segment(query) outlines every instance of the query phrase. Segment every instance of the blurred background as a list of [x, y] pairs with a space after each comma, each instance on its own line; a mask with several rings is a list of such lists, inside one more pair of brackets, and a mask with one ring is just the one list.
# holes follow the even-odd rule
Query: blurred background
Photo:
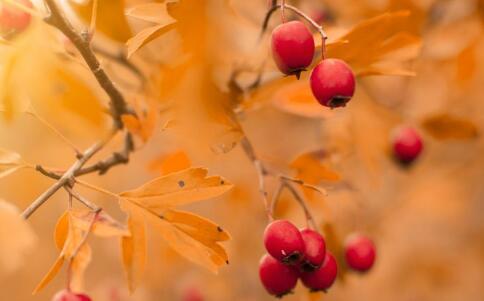
[[[212, 175], [221, 175], [235, 185], [225, 196], [183, 207], [217, 222], [233, 236], [225, 243], [231, 262], [216, 275], [182, 258], [150, 229], [147, 271], [137, 291], [129, 296], [120, 259], [119, 239], [90, 237], [93, 259], [86, 272], [84, 290], [96, 301], [223, 300], [272, 300], [259, 282], [258, 261], [265, 252], [261, 236], [267, 223], [254, 166], [237, 142], [245, 132], [260, 159], [270, 168], [307, 180], [328, 190], [327, 196], [304, 190], [310, 209], [336, 255], [349, 234], [360, 231], [373, 239], [377, 247], [377, 260], [371, 272], [356, 274], [341, 266], [339, 278], [327, 294], [311, 294], [299, 284], [295, 292], [283, 300], [379, 300], [412, 301], [483, 300], [484, 290], [484, 141], [482, 136], [484, 100], [484, 0], [314, 0], [286, 1], [310, 15], [328, 31], [329, 44], [383, 13], [405, 11], [371, 27], [358, 31], [347, 43], [328, 48], [329, 55], [345, 59], [358, 74], [357, 93], [345, 109], [330, 110], [319, 106], [310, 93], [306, 71], [300, 80], [280, 74], [270, 56], [270, 32], [280, 21], [279, 11], [272, 16], [267, 32], [259, 42], [260, 29], [269, 5], [265, 0], [180, 0], [167, 10], [178, 23], [131, 56], [129, 61], [142, 75], [135, 73], [118, 57], [125, 54], [125, 41], [153, 24], [127, 16], [125, 12], [144, 1], [99, 0], [99, 6], [93, 48], [107, 71], [132, 104], [160, 112], [148, 139], [136, 139], [136, 149], [129, 164], [116, 167], [104, 176], [88, 175], [82, 179], [115, 192], [130, 190], [158, 176], [190, 166], [205, 166]], [[109, 130], [109, 117], [103, 112], [107, 99], [69, 41], [35, 15], [29, 28], [0, 47], [0, 97], [16, 94], [16, 99], [29, 98], [37, 114], [83, 150]], [[31, 292], [58, 256], [52, 235], [56, 222], [67, 207], [67, 195], [61, 190], [28, 220], [28, 228], [0, 218], [0, 300], [48, 300], [65, 286], [65, 269], [40, 293], [32, 297]], [[75, 160], [75, 154], [38, 118], [23, 112], [20, 100], [13, 114], [0, 117], [0, 148], [11, 149], [33, 164], [66, 168]], [[54, 182], [31, 169], [21, 169], [0, 179], [0, 198], [22, 210]], [[412, 126], [421, 135], [424, 147], [418, 159], [407, 167], [398, 163], [392, 154], [392, 136], [399, 126]], [[88, 26], [92, 2], [61, 1], [69, 19], [80, 29]], [[302, 228], [304, 213], [288, 193], [282, 195], [275, 217], [289, 219]], [[79, 187], [79, 191], [119, 220], [126, 220], [116, 199]], [[103, 159], [123, 143], [120, 134], [96, 158]], [[233, 125], [225, 113], [227, 106], [235, 109], [242, 128]], [[405, 33], [392, 51], [382, 51], [396, 33]], [[241, 90], [235, 93], [229, 84], [234, 73]], [[267, 189], [271, 197], [277, 182], [268, 177]], [[261, 74], [261, 80], [254, 89], [248, 88]], [[43, 11], [42, 1], [35, 1], [36, 9]]]

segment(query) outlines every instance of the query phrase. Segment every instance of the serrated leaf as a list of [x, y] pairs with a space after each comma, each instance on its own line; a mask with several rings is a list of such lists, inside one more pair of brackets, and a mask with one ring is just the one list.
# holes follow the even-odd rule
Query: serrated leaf
[[119, 195], [121, 198], [129, 200], [139, 204], [155, 212], [160, 213], [167, 208], [191, 203], [219, 196], [231, 189], [233, 185], [222, 178], [218, 176], [207, 176], [207, 169], [201, 168], [191, 168], [185, 170], [167, 175], [153, 180], [134, 190], [124, 192]]
[[0, 149], [0, 178], [7, 176], [12, 173], [21, 168], [26, 166], [26, 163], [22, 160], [20, 155], [14, 152], [1, 148]]
[[173, 224], [181, 230], [200, 241], [225, 241], [230, 239], [230, 235], [225, 231], [218, 225], [207, 219], [192, 213], [170, 209], [165, 211], [162, 216], [165, 220]]

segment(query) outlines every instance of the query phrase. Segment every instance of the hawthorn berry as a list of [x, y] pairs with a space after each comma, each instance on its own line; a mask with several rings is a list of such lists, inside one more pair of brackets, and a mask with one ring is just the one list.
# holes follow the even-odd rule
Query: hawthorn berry
[[271, 256], [285, 264], [294, 264], [300, 261], [304, 253], [305, 248], [304, 241], [300, 232], [295, 225], [288, 221], [284, 220], [277, 220], [270, 223], [266, 228], [264, 232], [264, 244], [266, 249]]
[[291, 266], [285, 265], [279, 261], [268, 254], [265, 254], [262, 258], [260, 262], [259, 269], [259, 276], [262, 283], [265, 288], [269, 294], [279, 297], [281, 297], [291, 292], [294, 288], [296, 286], [299, 275], [299, 273], [295, 267]]
[[346, 262], [351, 269], [361, 272], [365, 272], [369, 270], [373, 265], [375, 260], [376, 254], [376, 249], [374, 243], [368, 237], [358, 234], [354, 234], [348, 238], [345, 244], [345, 258]]
[[[20, 32], [26, 29], [29, 25], [31, 21], [31, 14], [24, 11], [13, 5], [2, 2], [0, 5], [0, 32], [5, 33]], [[33, 6], [30, 0], [15, 0], [20, 4], [29, 8], [32, 8]]]
[[410, 127], [401, 127], [395, 131], [393, 139], [393, 152], [396, 159], [400, 162], [404, 164], [409, 164], [416, 160], [422, 151], [423, 147], [422, 139], [418, 132], [414, 128]]
[[53, 301], [92, 301], [90, 297], [84, 294], [79, 293], [79, 294], [71, 292], [72, 291], [66, 290], [62, 290], [55, 294], [52, 300]]
[[304, 241], [305, 247], [304, 257], [301, 265], [301, 269], [308, 272], [313, 271], [321, 266], [325, 258], [326, 250], [326, 246], [324, 238], [316, 231], [307, 228], [302, 230], [301, 234]]
[[302, 273], [300, 277], [304, 285], [312, 291], [324, 291], [331, 287], [335, 280], [338, 272], [338, 267], [336, 261], [334, 257], [330, 252], [326, 252], [324, 261], [320, 268], [316, 269], [315, 271]]
[[302, 21], [291, 21], [286, 23], [281, 24], [274, 29], [272, 33], [272, 53], [276, 64], [282, 73], [289, 75], [294, 74], [299, 77], [300, 72], [310, 65], [313, 59], [315, 48], [314, 38], [310, 31]]
[[355, 88], [355, 77], [353, 72], [349, 66], [343, 61], [339, 59], [323, 59], [312, 71], [310, 78], [310, 84], [313, 95], [321, 105], [333, 108], [344, 106], [351, 99], [354, 94]]

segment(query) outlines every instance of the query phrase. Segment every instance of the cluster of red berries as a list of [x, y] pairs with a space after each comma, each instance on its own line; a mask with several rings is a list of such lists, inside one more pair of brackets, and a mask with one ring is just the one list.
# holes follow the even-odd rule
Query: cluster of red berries
[[[290, 222], [285, 220], [277, 220], [267, 226], [264, 233], [264, 244], [268, 253], [263, 256], [260, 262], [259, 271], [260, 280], [267, 291], [277, 297], [281, 297], [291, 292], [296, 286], [298, 279], [311, 291], [325, 291], [331, 287], [337, 277], [338, 267], [335, 257], [327, 250], [324, 238], [316, 231], [307, 228], [300, 230]], [[367, 271], [373, 266], [376, 255], [375, 246], [371, 240], [361, 235], [352, 235], [345, 244], [345, 259], [348, 266], [355, 271], [363, 272]]]
[[70, 290], [63, 290], [59, 292], [53, 297], [52, 301], [92, 301], [92, 299], [88, 296], [84, 294], [71, 292]]
[[405, 165], [409, 165], [415, 161], [419, 156], [423, 149], [423, 143], [422, 139], [420, 135], [414, 128], [410, 127], [401, 127], [395, 130], [393, 138], [393, 152], [394, 156], [401, 164]]
[[269, 224], [266, 229], [264, 235], [264, 244], [268, 253], [262, 257], [259, 268], [259, 275], [262, 283], [269, 293], [278, 297], [281, 297], [291, 292], [297, 284], [299, 278], [307, 288], [313, 291], [327, 290], [332, 285], [336, 278], [337, 272], [337, 266], [336, 261], [333, 255], [326, 251], [326, 244], [324, 238], [316, 231], [309, 229], [300, 230], [289, 221], [282, 220], [278, 220]]
[[[9, 35], [14, 33], [18, 33], [25, 30], [29, 26], [31, 22], [31, 17], [30, 13], [26, 12], [15, 6], [11, 4], [5, 3], [2, 1], [0, 4], [0, 33], [3, 35]], [[16, 0], [19, 4], [24, 6], [28, 8], [34, 8], [30, 0]]]
[[[315, 51], [315, 45], [313, 36], [309, 29], [301, 21], [293, 21], [281, 24], [274, 29], [272, 33], [272, 51], [275, 62], [282, 73], [289, 75], [295, 75], [299, 78], [301, 72], [311, 65]], [[338, 59], [323, 59], [312, 71], [310, 78], [310, 85], [313, 94], [320, 104], [327, 107], [334, 108], [344, 106], [353, 96], [355, 89], [355, 77], [353, 72], [349, 66], [343, 61]]]

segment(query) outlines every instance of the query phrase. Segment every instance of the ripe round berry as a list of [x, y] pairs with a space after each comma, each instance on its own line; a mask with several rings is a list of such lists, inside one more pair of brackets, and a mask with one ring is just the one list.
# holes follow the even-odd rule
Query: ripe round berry
[[260, 279], [263, 285], [269, 294], [279, 297], [281, 297], [289, 293], [293, 290], [297, 283], [299, 273], [294, 267], [285, 265], [278, 261], [278, 260], [267, 254], [265, 254], [262, 258], [260, 262], [259, 269], [259, 273]]
[[182, 298], [183, 301], [203, 301], [204, 299], [202, 294], [200, 290], [196, 287], [188, 287], [184, 292]]
[[299, 76], [300, 72], [310, 65], [313, 59], [315, 49], [315, 45], [313, 36], [307, 27], [301, 21], [292, 21], [281, 24], [274, 29], [272, 33], [272, 52], [274, 60], [280, 71], [286, 74], [295, 74]]
[[355, 77], [353, 72], [349, 66], [344, 61], [337, 59], [323, 59], [312, 71], [310, 78], [310, 84], [312, 92], [315, 97], [321, 105], [333, 108], [344, 106], [351, 99], [354, 94], [355, 88]]
[[291, 222], [284, 220], [275, 220], [266, 227], [264, 234], [264, 244], [266, 249], [271, 256], [286, 264], [293, 264], [299, 262], [303, 255], [305, 250], [304, 241], [300, 232]]
[[347, 263], [350, 268], [357, 271], [362, 272], [368, 271], [373, 265], [375, 260], [376, 254], [376, 249], [374, 243], [368, 238], [365, 236], [356, 234], [349, 237], [346, 242], [345, 247], [345, 258]]
[[[20, 32], [26, 29], [29, 25], [31, 21], [31, 17], [30, 13], [28, 13], [11, 4], [9, 4], [2, 2], [0, 5], [0, 31], [4, 33]], [[34, 7], [30, 1], [30, 0], [15, 0], [20, 4], [30, 8]]]
[[77, 294], [67, 290], [61, 290], [63, 291], [59, 291], [53, 298], [52, 301], [92, 301], [91, 298], [84, 294]]
[[301, 279], [304, 285], [312, 291], [324, 291], [331, 287], [334, 282], [336, 278], [338, 269], [336, 261], [334, 257], [330, 252], [326, 252], [325, 259], [323, 263], [320, 268], [312, 272], [306, 272], [301, 274]]
[[402, 127], [397, 129], [394, 135], [393, 140], [393, 150], [395, 158], [399, 160], [402, 164], [408, 164], [412, 163], [416, 159], [417, 159], [423, 148], [423, 143], [420, 135], [414, 128], [410, 127]]
[[301, 267], [302, 270], [308, 272], [313, 271], [320, 267], [325, 259], [326, 249], [326, 245], [323, 237], [317, 232], [313, 230], [309, 229], [302, 229], [301, 234], [305, 244], [305, 248], [304, 257]]

